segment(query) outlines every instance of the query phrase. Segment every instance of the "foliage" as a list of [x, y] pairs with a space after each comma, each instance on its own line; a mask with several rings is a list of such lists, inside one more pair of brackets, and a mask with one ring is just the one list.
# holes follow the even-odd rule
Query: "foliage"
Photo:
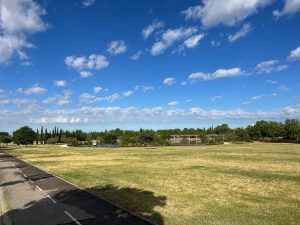
[[25, 145], [32, 144], [36, 138], [36, 134], [32, 129], [27, 126], [23, 126], [25, 127], [22, 127], [16, 131], [13, 132], [13, 139], [14, 143], [18, 144], [19, 146], [20, 144]]
[[47, 140], [47, 144], [52, 144], [53, 145], [57, 143], [58, 143], [58, 138], [50, 138]]
[[12, 141], [10, 137], [8, 136], [0, 136], [0, 143], [4, 144], [2, 145], [10, 143]]
[[78, 140], [76, 138], [70, 137], [66, 137], [68, 138], [65, 138], [62, 140], [64, 144], [65, 143], [70, 146], [78, 146], [79, 144]]
[[[137, 131], [129, 130], [122, 130], [118, 128], [113, 130], [100, 132], [85, 132], [81, 130], [69, 131], [65, 131], [56, 127], [48, 132], [48, 130], [43, 127], [36, 132], [36, 141], [41, 140], [36, 143], [48, 143], [56, 141], [56, 143], [66, 143], [70, 145], [89, 144], [94, 140], [101, 144], [119, 144], [122, 146], [146, 146], [150, 145], [155, 146], [165, 146], [170, 144], [169, 140], [171, 135], [198, 135], [203, 144], [219, 144], [225, 142], [229, 142], [257, 140], [269, 140], [273, 141], [284, 140], [291, 140], [296, 141], [300, 139], [300, 122], [297, 120], [286, 120], [285, 123], [261, 120], [263, 121], [257, 121], [256, 124], [243, 128], [230, 128], [226, 123], [215, 127], [203, 128], [197, 128], [171, 129], [159, 130], [141, 129]], [[187, 140], [183, 139], [181, 144], [188, 144]]]

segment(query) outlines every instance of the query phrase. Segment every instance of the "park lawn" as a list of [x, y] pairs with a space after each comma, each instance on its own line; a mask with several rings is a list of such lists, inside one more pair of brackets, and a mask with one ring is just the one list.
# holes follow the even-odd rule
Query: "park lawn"
[[66, 148], [47, 146], [26, 148], [10, 150], [7, 152], [15, 154], [22, 159], [71, 182], [87, 190], [130, 209], [161, 224], [188, 225], [204, 224], [227, 225], [255, 224], [259, 225], [270, 224], [300, 224], [300, 145], [291, 144], [248, 143], [246, 144], [238, 144], [207, 146], [185, 147], [131, 148], [96, 149], [92, 148]]

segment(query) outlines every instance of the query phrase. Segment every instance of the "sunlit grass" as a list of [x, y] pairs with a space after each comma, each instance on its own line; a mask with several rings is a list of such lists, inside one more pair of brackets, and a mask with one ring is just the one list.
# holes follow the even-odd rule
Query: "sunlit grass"
[[[74, 183], [86, 189], [164, 224], [231, 224], [300, 224], [300, 145], [292, 144], [280, 144], [253, 143], [247, 144], [189, 147], [164, 147], [152, 149], [142, 148], [117, 148], [113, 149], [89, 148], [64, 148], [48, 146], [44, 147], [10, 150], [10, 152], [31, 163]], [[145, 193], [135, 194], [136, 190], [145, 190]]]

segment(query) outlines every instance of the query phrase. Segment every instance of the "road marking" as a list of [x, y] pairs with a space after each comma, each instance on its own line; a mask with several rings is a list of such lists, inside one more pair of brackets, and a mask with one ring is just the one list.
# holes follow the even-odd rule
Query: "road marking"
[[58, 203], [49, 195], [46, 196], [55, 204]]
[[41, 191], [43, 190], [38, 186], [36, 184], [36, 188]]
[[77, 225], [82, 225], [78, 220], [71, 215], [68, 211], [64, 211], [64, 213], [70, 217]]

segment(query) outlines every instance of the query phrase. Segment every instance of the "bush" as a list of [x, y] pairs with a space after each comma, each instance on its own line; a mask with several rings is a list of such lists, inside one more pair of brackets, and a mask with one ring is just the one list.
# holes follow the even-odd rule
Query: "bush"
[[78, 146], [79, 144], [78, 140], [75, 138], [69, 137], [71, 138], [66, 138], [62, 141], [65, 143], [70, 146]]
[[53, 145], [57, 143], [58, 143], [58, 138], [50, 138], [47, 140], [47, 144], [52, 144]]

